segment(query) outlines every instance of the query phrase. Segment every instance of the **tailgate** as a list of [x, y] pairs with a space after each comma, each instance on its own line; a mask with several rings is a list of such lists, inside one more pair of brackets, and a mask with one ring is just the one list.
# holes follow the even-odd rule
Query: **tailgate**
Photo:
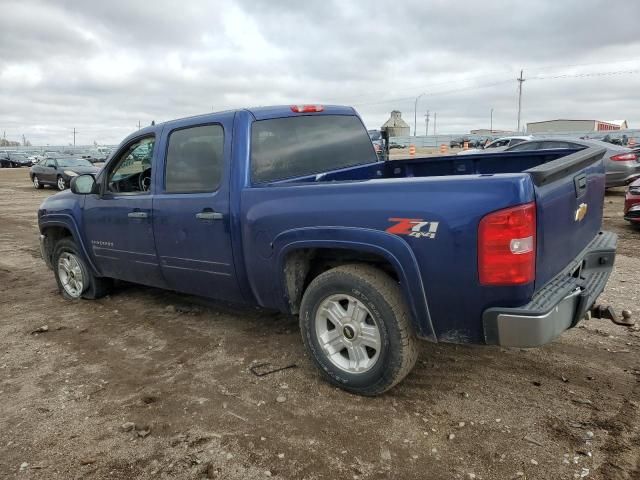
[[543, 286], [577, 257], [601, 229], [605, 186], [605, 171], [602, 159], [605, 152], [605, 148], [591, 147], [525, 171], [530, 174], [535, 185], [537, 212], [537, 246], [535, 291]]

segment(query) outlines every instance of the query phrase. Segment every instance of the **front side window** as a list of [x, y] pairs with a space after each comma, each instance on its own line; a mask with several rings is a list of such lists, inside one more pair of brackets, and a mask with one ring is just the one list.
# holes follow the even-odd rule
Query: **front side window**
[[519, 144], [527, 140], [523, 139], [512, 139], [509, 143], [511, 146]]
[[365, 127], [357, 116], [325, 115], [317, 116], [301, 116], [262, 120], [253, 123], [251, 138], [251, 174], [253, 183], [261, 183], [290, 178], [310, 175], [357, 165], [378, 162], [377, 156]]
[[219, 187], [222, 175], [224, 140], [224, 132], [221, 125], [205, 125], [173, 131], [169, 138], [166, 162], [165, 179], [165, 189], [167, 193], [215, 192]]
[[154, 137], [148, 137], [137, 141], [130, 145], [120, 156], [116, 161], [108, 176], [107, 185], [108, 190], [115, 193], [143, 193], [149, 191], [151, 187], [151, 169], [153, 150], [155, 140]]
[[509, 142], [509, 140], [498, 140], [488, 145], [486, 148], [495, 148], [500, 147], [507, 146]]

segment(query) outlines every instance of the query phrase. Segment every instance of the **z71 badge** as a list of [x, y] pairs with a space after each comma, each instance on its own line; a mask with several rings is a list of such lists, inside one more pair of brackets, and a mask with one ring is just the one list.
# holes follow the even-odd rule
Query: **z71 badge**
[[398, 235], [407, 235], [416, 238], [426, 238], [435, 239], [439, 223], [439, 222], [426, 221], [422, 219], [402, 218], [389, 218], [389, 222], [395, 222], [395, 224], [385, 230], [386, 232]]

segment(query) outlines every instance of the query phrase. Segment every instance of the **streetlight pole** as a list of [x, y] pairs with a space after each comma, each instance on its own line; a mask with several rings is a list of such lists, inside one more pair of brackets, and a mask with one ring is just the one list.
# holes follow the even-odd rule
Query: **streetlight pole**
[[491, 107], [490, 114], [490, 133], [493, 133], [493, 113], [494, 109], [492, 108]]
[[417, 106], [419, 98], [425, 95], [424, 91], [423, 93], [422, 93], [416, 97], [414, 105], [414, 134], [413, 136], [415, 137], [417, 133]]

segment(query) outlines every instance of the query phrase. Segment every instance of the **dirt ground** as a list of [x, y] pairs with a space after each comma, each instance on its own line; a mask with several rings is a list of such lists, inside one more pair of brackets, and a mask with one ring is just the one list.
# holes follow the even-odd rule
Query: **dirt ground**
[[[122, 286], [105, 300], [67, 302], [57, 292], [53, 275], [38, 256], [36, 211], [40, 202], [55, 191], [32, 189], [26, 169], [1, 169], [0, 178], [0, 477], [28, 479], [129, 479], [133, 478], [310, 479], [623, 479], [640, 478], [640, 332], [599, 320], [587, 321], [544, 348], [527, 350], [423, 343], [419, 364], [401, 385], [379, 398], [359, 398], [324, 383], [304, 353], [296, 319], [268, 312], [194, 303], [190, 297], [132, 285]], [[601, 301], [639, 312], [640, 234], [622, 221], [622, 189], [606, 196], [605, 226], [621, 235], [616, 270]], [[276, 367], [294, 364], [298, 367], [257, 378], [249, 367], [265, 361]], [[46, 324], [48, 332], [32, 333]]]

